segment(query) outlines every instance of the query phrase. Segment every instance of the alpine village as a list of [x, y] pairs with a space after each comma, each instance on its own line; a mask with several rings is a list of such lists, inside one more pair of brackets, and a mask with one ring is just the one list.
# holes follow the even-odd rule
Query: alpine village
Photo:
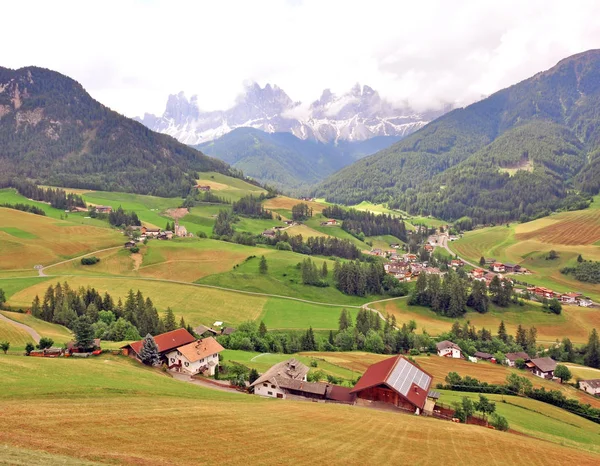
[[[0, 68], [0, 420], [0, 465], [184, 465], [211, 464], [342, 465], [600, 464], [600, 52], [596, 5], [548, 3], [522, 5], [436, 2], [425, 25], [425, 5], [385, 2], [374, 8], [355, 2], [176, 3], [126, 1], [121, 3], [13, 2], [3, 8], [6, 20], [29, 23], [0, 32], [10, 50]], [[370, 78], [379, 90], [356, 83]], [[575, 23], [569, 28], [554, 27], [555, 21]]]

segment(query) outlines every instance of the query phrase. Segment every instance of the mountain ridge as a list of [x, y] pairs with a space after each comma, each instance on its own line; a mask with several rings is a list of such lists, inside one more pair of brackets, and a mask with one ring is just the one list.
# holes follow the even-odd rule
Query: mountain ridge
[[442, 114], [442, 109], [417, 113], [407, 105], [398, 106], [384, 99], [374, 90], [368, 86], [355, 85], [350, 91], [338, 96], [327, 89], [305, 109], [300, 102], [294, 102], [279, 86], [267, 84], [264, 88], [253, 82], [236, 101], [235, 105], [229, 109], [205, 112], [200, 110], [197, 96], [193, 96], [188, 100], [183, 91], [169, 96], [165, 111], [162, 116], [147, 114], [136, 119], [152, 129], [170, 135], [187, 144], [196, 145], [216, 139], [239, 127], [250, 127], [267, 132], [290, 132], [300, 139], [308, 139], [326, 143], [342, 141], [362, 141], [378, 136], [404, 136], [415, 131], [432, 119]]

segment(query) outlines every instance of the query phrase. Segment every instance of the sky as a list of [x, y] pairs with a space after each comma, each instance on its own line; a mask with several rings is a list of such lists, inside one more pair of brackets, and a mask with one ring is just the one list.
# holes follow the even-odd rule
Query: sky
[[250, 81], [279, 85], [294, 100], [308, 104], [318, 98], [326, 87], [339, 94], [348, 90], [356, 83], [367, 84], [391, 101], [406, 102], [418, 111], [450, 103], [461, 107], [555, 65], [562, 58], [600, 46], [600, 1], [507, 0], [499, 1], [441, 0], [407, 1], [395, 0], [343, 1], [331, 0], [150, 1], [146, 0], [27, 1], [0, 0], [2, 15], [0, 66], [15, 68], [32, 65], [53, 69], [76, 79], [100, 102], [130, 117], [146, 113], [163, 114], [168, 95], [184, 91], [187, 96], [198, 95], [199, 108], [206, 110], [229, 108]]

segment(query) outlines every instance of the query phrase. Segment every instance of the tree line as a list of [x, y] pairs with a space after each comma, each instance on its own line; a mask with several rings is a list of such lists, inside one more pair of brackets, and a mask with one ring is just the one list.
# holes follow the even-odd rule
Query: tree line
[[313, 209], [305, 203], [300, 203], [292, 206], [292, 219], [295, 221], [303, 221], [313, 216]]
[[406, 284], [401, 283], [395, 278], [385, 272], [383, 265], [380, 261], [362, 262], [355, 260], [349, 262], [341, 263], [337, 260], [334, 266], [333, 276], [338, 289], [345, 294], [356, 296], [361, 296], [387, 294], [391, 296], [403, 296], [407, 294], [408, 288]]
[[21, 211], [26, 212], [32, 213], [37, 215], [46, 216], [45, 211], [38, 207], [33, 205], [27, 204], [18, 203], [14, 204], [6, 203], [2, 203], [4, 204], [0, 204], [0, 207], [3, 207]]
[[129, 212], [124, 210], [120, 205], [118, 208], [112, 211], [108, 215], [108, 220], [111, 225], [119, 227], [136, 226], [141, 226], [141, 222], [137, 215], [134, 211]]
[[72, 289], [67, 282], [48, 287], [42, 299], [37, 294], [32, 303], [31, 308], [32, 315], [45, 321], [59, 324], [73, 330], [80, 317], [86, 317], [91, 325], [94, 337], [112, 341], [139, 340], [141, 335], [151, 334], [155, 335], [181, 327], [186, 327], [183, 317], [177, 326], [173, 311], [168, 308], [161, 318], [150, 297], [145, 297], [139, 289], [136, 294], [131, 289], [124, 302], [119, 298], [116, 303], [110, 294], [106, 292], [102, 295], [93, 287]]
[[30, 182], [24, 181], [14, 181], [13, 186], [20, 194], [29, 199], [49, 203], [52, 207], [63, 210], [70, 210], [76, 207], [86, 208], [86, 204], [82, 197], [73, 193], [69, 193], [67, 194], [65, 190], [58, 188], [46, 188], [40, 187]]
[[345, 209], [337, 205], [334, 205], [323, 209], [323, 216], [344, 221], [341, 228], [356, 237], [362, 239], [366, 236], [370, 236], [391, 235], [404, 241], [407, 241], [407, 237], [405, 225], [402, 219], [395, 216], [383, 214], [375, 214], [371, 212], [361, 211], [354, 209]]
[[567, 275], [571, 274], [579, 281], [591, 283], [595, 284], [600, 283], [600, 261], [596, 261], [582, 260], [572, 267], [565, 267], [560, 270], [561, 273]]
[[232, 209], [234, 213], [248, 217], [264, 219], [273, 219], [273, 215], [271, 211], [266, 210], [262, 204], [262, 201], [267, 197], [263, 194], [259, 195], [261, 196], [255, 197], [252, 195], [245, 196], [232, 204]]

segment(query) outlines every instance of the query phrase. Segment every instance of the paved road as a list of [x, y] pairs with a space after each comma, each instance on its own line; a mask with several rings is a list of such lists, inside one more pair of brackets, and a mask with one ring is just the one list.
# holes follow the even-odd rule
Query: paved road
[[7, 322], [12, 325], [16, 327], [20, 328], [26, 331], [33, 339], [36, 343], [39, 343], [41, 337], [40, 336], [34, 329], [24, 324], [15, 321], [6, 317], [2, 314], [0, 312], [0, 320]]

